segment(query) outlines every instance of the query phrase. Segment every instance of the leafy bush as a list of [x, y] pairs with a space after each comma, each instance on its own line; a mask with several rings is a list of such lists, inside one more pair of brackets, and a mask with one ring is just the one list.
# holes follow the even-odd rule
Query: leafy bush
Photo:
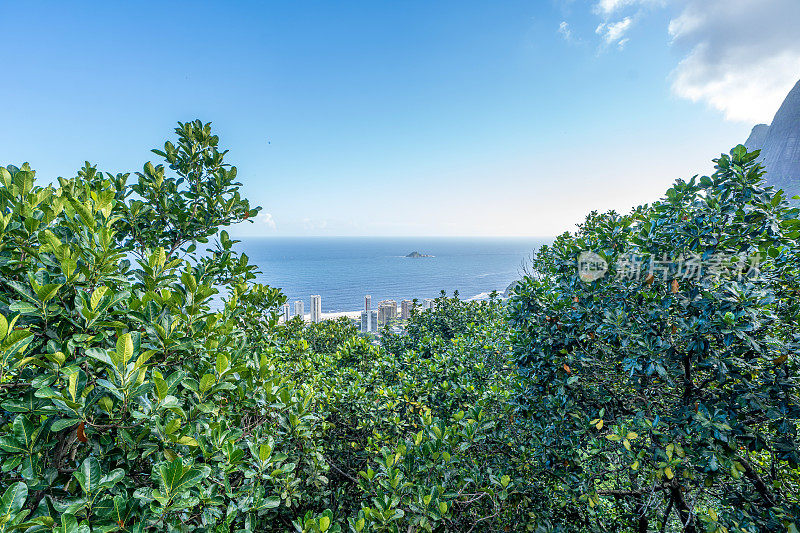
[[[442, 301], [441, 309], [415, 315], [408, 325], [420, 347], [392, 335], [384, 340], [402, 351], [374, 345], [348, 319], [306, 326], [297, 320], [278, 326], [277, 309], [286, 300], [279, 290], [254, 283], [255, 269], [221, 227], [249, 219], [258, 212], [239, 197], [235, 167], [228, 167], [208, 124], [193, 122], [177, 127], [178, 142], [153, 151], [166, 160], [166, 166], [147, 163], [132, 186], [128, 174], [106, 175], [87, 163], [73, 179], [59, 179], [58, 186], [38, 186], [29, 166], [0, 168], [0, 350], [0, 460], [2, 464], [0, 530], [127, 531], [286, 531], [424, 531], [498, 527], [511, 516], [527, 518], [519, 474], [521, 459], [507, 460], [514, 450], [509, 398], [508, 337], [498, 305]], [[196, 249], [215, 238], [203, 255]]]
[[[591, 214], [576, 234], [564, 234], [536, 256], [531, 272], [518, 287], [509, 307], [517, 359], [527, 377], [522, 402], [534, 426], [531, 447], [538, 474], [549, 480], [554, 497], [544, 514], [567, 511], [570, 520], [589, 529], [715, 531], [777, 531], [795, 527], [800, 511], [800, 477], [797, 433], [800, 416], [796, 354], [800, 343], [796, 302], [785, 301], [798, 290], [798, 226], [796, 209], [791, 211], [780, 193], [764, 187], [757, 155], [740, 146], [716, 160], [716, 172], [710, 177], [676, 182], [663, 200], [624, 216]], [[575, 263], [583, 251], [595, 252], [606, 261], [610, 269], [602, 279], [582, 281]], [[705, 265], [701, 276], [686, 276], [691, 261]], [[632, 257], [643, 259], [634, 277]]]
[[[277, 323], [274, 308], [286, 299], [276, 290], [250, 283], [253, 267], [231, 250], [233, 243], [223, 231], [214, 250], [196, 258], [195, 247], [224, 226], [247, 219], [258, 213], [239, 197], [235, 168], [226, 165], [207, 124], [179, 124], [177, 148], [168, 142], [162, 154], [178, 177], [166, 177], [164, 166], [147, 163], [136, 184], [127, 185], [128, 174], [104, 175], [88, 164], [72, 179], [59, 179], [59, 186], [38, 186], [30, 166], [0, 168], [0, 211], [3, 217], [0, 238], [0, 328], [2, 359], [0, 370], [0, 455], [5, 495], [0, 529], [128, 530], [177, 529], [225, 522], [238, 507], [259, 515], [281, 504], [272, 487], [292, 485], [295, 466], [315, 471], [321, 468], [313, 458], [288, 467], [283, 447], [305, 446], [309, 434], [296, 432], [277, 444], [259, 434], [256, 420], [304, 415], [302, 399], [249, 343], [246, 325]], [[211, 309], [219, 285], [228, 291], [222, 309]], [[295, 495], [286, 493], [287, 505]]]

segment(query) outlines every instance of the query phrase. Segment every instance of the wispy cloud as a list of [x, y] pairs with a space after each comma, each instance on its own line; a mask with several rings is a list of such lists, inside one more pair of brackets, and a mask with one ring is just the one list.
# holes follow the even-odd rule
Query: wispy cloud
[[276, 223], [272, 215], [261, 210], [254, 220], [254, 224], [263, 228], [266, 228], [273, 231], [277, 229]]
[[594, 5], [592, 11], [601, 18], [601, 22], [596, 29], [596, 33], [602, 37], [604, 47], [615, 46], [621, 51], [631, 39], [625, 35], [646, 12], [650, 8], [666, 5], [669, 0], [599, 0]]
[[599, 0], [594, 7], [594, 12], [605, 17], [609, 17], [614, 14], [627, 8], [638, 8], [654, 6], [662, 6], [666, 4], [668, 0]]
[[566, 21], [562, 21], [559, 26], [558, 32], [566, 41], [570, 42], [572, 39], [572, 32], [569, 25]]
[[599, 24], [596, 29], [595, 32], [602, 37], [605, 45], [611, 45], [616, 44], [620, 49], [623, 48], [629, 39], [625, 37], [626, 32], [630, 29], [633, 23], [633, 19], [630, 17], [626, 17], [618, 22], [604, 22]]

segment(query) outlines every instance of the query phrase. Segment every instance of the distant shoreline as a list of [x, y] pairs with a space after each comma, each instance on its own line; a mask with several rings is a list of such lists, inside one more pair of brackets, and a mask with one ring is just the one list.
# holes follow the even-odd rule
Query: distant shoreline
[[[363, 310], [356, 310], [354, 311], [347, 311], [325, 312], [321, 313], [321, 319], [322, 321], [335, 319], [344, 317], [355, 320], [360, 320]], [[462, 300], [466, 302], [486, 300], [489, 298], [490, 292], [483, 292], [473, 297]], [[304, 322], [311, 323], [310, 313], [304, 313], [303, 318]], [[498, 297], [503, 300], [503, 293], [498, 292]], [[295, 318], [295, 314], [290, 318]], [[284, 320], [281, 316], [281, 322]]]
[[[360, 319], [361, 311], [343, 311], [339, 312], [324, 312], [320, 315], [322, 320], [331, 320], [339, 318], [344, 317], [357, 320]], [[304, 313], [303, 318], [304, 322], [311, 322], [310, 313]], [[294, 318], [298, 315], [292, 315], [291, 319]]]

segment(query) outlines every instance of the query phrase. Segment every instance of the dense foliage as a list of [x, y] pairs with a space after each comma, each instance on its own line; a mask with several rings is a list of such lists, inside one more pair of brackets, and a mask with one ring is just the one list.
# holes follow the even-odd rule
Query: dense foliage
[[[563, 235], [540, 253], [510, 301], [465, 302], [442, 294], [431, 310], [413, 312], [402, 334], [361, 335], [347, 318], [305, 326], [298, 318], [280, 324], [277, 310], [286, 300], [280, 290], [253, 282], [256, 271], [222, 228], [257, 214], [239, 195], [235, 167], [228, 166], [209, 125], [197, 121], [177, 126], [177, 142], [155, 151], [167, 166], [147, 163], [131, 185], [128, 174], [106, 175], [87, 163], [75, 177], [42, 188], [27, 165], [0, 170], [0, 531], [277, 531], [320, 532], [510, 531], [793, 530], [798, 511], [796, 350], [798, 343], [798, 221], [778, 195], [762, 188], [759, 168], [741, 147], [719, 160], [715, 176], [676, 184], [664, 200], [625, 216], [592, 214], [575, 235]], [[637, 280], [616, 277], [616, 259], [631, 254], [712, 254], [715, 250], [764, 256], [759, 273], [746, 269], [700, 280], [678, 279], [675, 272]], [[580, 250], [592, 250], [608, 260], [611, 270], [606, 277], [586, 284], [574, 266]]]
[[[227, 166], [207, 123], [179, 124], [176, 142], [154, 152], [166, 159], [167, 166], [147, 164], [131, 186], [128, 174], [104, 175], [88, 164], [73, 179], [59, 179], [58, 186], [39, 186], [29, 166], [0, 168], [0, 339], [0, 459], [2, 463], [0, 531], [21, 530], [98, 531], [189, 530], [262, 531], [418, 531], [493, 527], [527, 508], [514, 488], [520, 461], [511, 461], [510, 383], [508, 337], [498, 302], [468, 303], [440, 297], [441, 311], [415, 315], [409, 326], [414, 341], [386, 334], [383, 347], [360, 335], [347, 319], [305, 327], [297, 320], [278, 326], [276, 309], [286, 300], [279, 290], [252, 283], [254, 268], [220, 227], [247, 219], [257, 212], [238, 196], [235, 167]], [[196, 245], [218, 235], [208, 252], [197, 256]]]
[[[522, 400], [528, 420], [535, 424], [531, 448], [538, 475], [548, 479], [554, 496], [544, 514], [558, 514], [587, 529], [721, 531], [794, 531], [800, 511], [800, 478], [797, 431], [800, 412], [796, 354], [800, 343], [797, 309], [799, 229], [796, 210], [790, 210], [782, 195], [764, 187], [756, 155], [739, 146], [717, 160], [714, 176], [677, 182], [661, 201], [625, 216], [592, 214], [575, 234], [565, 234], [536, 255], [531, 274], [523, 280], [509, 306], [510, 320], [515, 329], [514, 348], [526, 379]], [[585, 250], [598, 254], [610, 268], [604, 277], [582, 280], [575, 262]]]

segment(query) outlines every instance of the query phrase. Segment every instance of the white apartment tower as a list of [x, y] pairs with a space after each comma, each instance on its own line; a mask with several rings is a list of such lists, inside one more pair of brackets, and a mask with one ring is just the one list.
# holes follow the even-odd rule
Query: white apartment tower
[[365, 295], [365, 307], [361, 314], [361, 332], [367, 333], [368, 332], [378, 332], [378, 310], [371, 310], [371, 295]]
[[384, 300], [379, 303], [378, 316], [379, 325], [381, 326], [389, 324], [392, 321], [397, 317], [397, 305], [396, 301], [392, 300]]
[[299, 316], [303, 321], [304, 319], [304, 305], [303, 301], [299, 300], [294, 302], [294, 314], [295, 316]]
[[289, 322], [290, 318], [291, 318], [290, 307], [289, 303], [285, 303], [283, 306], [283, 317], [284, 323], [285, 323]]
[[364, 301], [364, 309], [361, 313], [361, 332], [368, 332], [373, 331], [371, 316], [371, 295], [366, 295]]
[[311, 295], [311, 299], [310, 320], [312, 323], [316, 323], [320, 322], [322, 317], [321, 308], [321, 295]]
[[413, 307], [413, 300], [402, 300], [401, 305], [401, 320], [408, 320], [410, 317], [411, 311]]

